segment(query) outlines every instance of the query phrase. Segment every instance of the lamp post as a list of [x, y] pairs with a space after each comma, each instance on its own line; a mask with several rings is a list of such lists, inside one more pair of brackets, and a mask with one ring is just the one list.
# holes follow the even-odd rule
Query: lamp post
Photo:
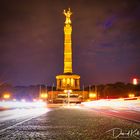
[[138, 83], [138, 81], [135, 77], [133, 80], [133, 85], [137, 85]]
[[133, 93], [131, 93], [127, 96], [130, 98], [134, 98], [135, 96], [135, 94]]
[[95, 87], [93, 91], [93, 87], [92, 89], [90, 85], [89, 86], [89, 98], [92, 100], [96, 100], [94, 99], [98, 100], [98, 92], [97, 94], [98, 90], [97, 92], [97, 86], [95, 84], [94, 88]]
[[64, 90], [65, 94], [66, 92], [67, 94], [68, 99], [67, 97], [68, 102], [68, 106], [70, 103], [70, 93], [72, 93], [72, 90]]
[[43, 92], [45, 91], [42, 92], [41, 86], [40, 84], [39, 94], [39, 98], [42, 100], [47, 101], [48, 97], [48, 95], [47, 91]]
[[133, 85], [138, 85], [140, 83], [140, 79], [138, 78], [133, 78]]
[[98, 101], [98, 88], [96, 84], [95, 87], [96, 98]]
[[3, 97], [4, 99], [9, 100], [11, 96], [10, 97], [10, 93], [4, 93]]

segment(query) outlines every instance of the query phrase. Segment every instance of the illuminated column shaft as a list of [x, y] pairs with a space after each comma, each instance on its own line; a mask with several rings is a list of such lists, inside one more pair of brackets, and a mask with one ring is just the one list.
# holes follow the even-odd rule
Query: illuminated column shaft
[[72, 45], [71, 38], [72, 28], [70, 24], [68, 23], [67, 22], [64, 28], [64, 73], [72, 73]]

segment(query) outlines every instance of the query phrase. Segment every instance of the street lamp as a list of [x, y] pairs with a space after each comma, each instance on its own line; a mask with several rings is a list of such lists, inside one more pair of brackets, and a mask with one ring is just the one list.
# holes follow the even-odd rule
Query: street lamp
[[7, 100], [11, 98], [9, 97], [11, 97], [9, 93], [4, 93], [3, 96], [3, 98]]
[[70, 93], [72, 93], [72, 90], [64, 90], [65, 94], [66, 92], [68, 96], [68, 106], [70, 102]]
[[131, 98], [134, 98], [135, 96], [136, 95], [132, 93], [128, 95], [130, 99]]
[[93, 98], [92, 99], [97, 97], [97, 94], [95, 93], [89, 93], [89, 98]]
[[41, 93], [40, 96], [41, 99], [47, 99], [48, 98], [48, 94], [46, 93]]
[[138, 82], [137, 78], [134, 78], [133, 80], [133, 84], [136, 85], [138, 84]]
[[97, 86], [95, 84], [94, 93], [91, 89], [91, 86], [89, 84], [89, 98], [92, 99], [98, 99], [97, 88]]

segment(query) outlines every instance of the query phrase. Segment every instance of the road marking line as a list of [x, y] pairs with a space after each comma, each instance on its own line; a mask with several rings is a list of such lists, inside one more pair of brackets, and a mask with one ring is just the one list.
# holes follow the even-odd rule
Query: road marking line
[[39, 114], [41, 115], [38, 115], [34, 117], [32, 117], [28, 119], [26, 119], [17, 123], [13, 125], [0, 130], [0, 134], [5, 131], [9, 129], [14, 128], [16, 126], [28, 121], [38, 117], [44, 114]]

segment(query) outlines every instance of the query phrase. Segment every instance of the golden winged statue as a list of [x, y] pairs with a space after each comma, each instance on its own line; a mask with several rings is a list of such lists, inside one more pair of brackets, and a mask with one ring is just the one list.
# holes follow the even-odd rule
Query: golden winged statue
[[71, 24], [71, 20], [70, 17], [72, 14], [71, 10], [70, 12], [70, 7], [66, 13], [65, 9], [63, 13], [66, 17], [65, 25], [66, 24]]

